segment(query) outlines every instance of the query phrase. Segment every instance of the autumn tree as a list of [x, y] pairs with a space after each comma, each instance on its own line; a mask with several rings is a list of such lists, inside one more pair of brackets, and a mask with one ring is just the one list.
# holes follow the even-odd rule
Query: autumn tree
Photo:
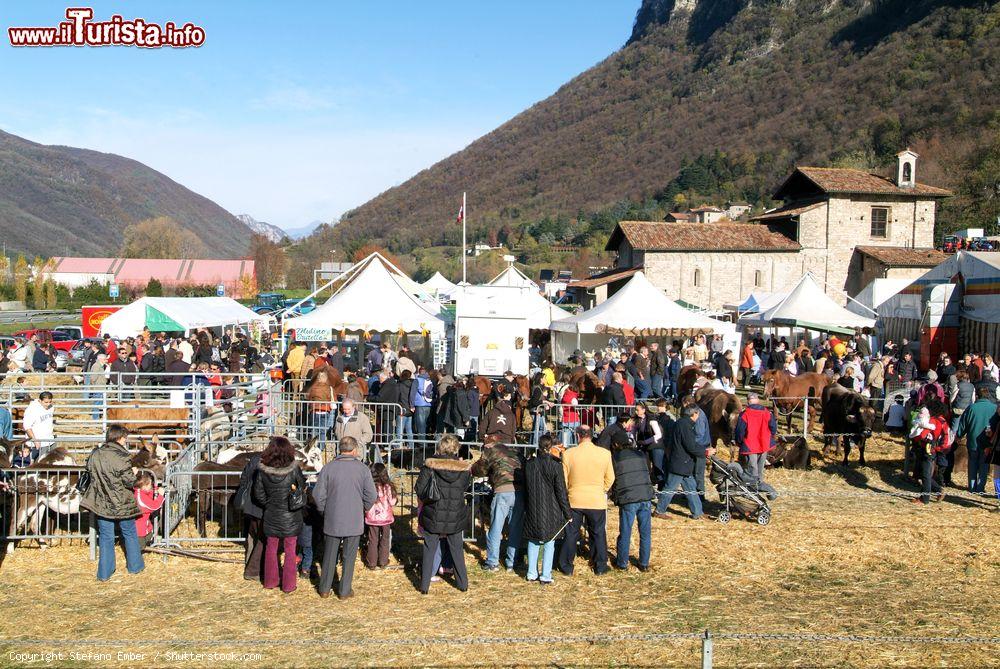
[[14, 281], [16, 300], [27, 306], [27, 283], [30, 276], [30, 268], [23, 254], [18, 256], [14, 268]]
[[127, 258], [164, 258], [168, 259], [205, 257], [207, 251], [205, 245], [195, 233], [182, 227], [169, 217], [158, 217], [141, 221], [127, 227], [123, 235], [122, 255]]
[[286, 272], [288, 268], [288, 258], [283, 248], [264, 235], [254, 233], [250, 241], [250, 258], [254, 261], [256, 278], [255, 292], [257, 287], [265, 290], [269, 290], [284, 283]]
[[241, 276], [238, 285], [241, 299], [248, 299], [254, 297], [258, 291], [258, 281], [253, 274], [248, 273]]
[[56, 308], [58, 302], [56, 284], [53, 279], [50, 278], [45, 281], [45, 308], [51, 310]]
[[48, 263], [42, 260], [40, 257], [36, 256], [32, 264], [33, 292], [32, 290], [33, 301], [35, 308], [40, 310], [45, 308], [45, 274], [48, 267]]
[[361, 261], [373, 253], [377, 252], [397, 267], [403, 266], [398, 258], [383, 247], [373, 243], [369, 243], [363, 245], [355, 251], [352, 257], [352, 261], [356, 263]]

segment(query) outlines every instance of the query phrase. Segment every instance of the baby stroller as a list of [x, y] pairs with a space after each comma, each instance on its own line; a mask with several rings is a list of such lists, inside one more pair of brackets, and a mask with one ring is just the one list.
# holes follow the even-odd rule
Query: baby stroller
[[769, 524], [772, 515], [769, 500], [775, 499], [777, 494], [774, 488], [766, 484], [760, 484], [745, 474], [742, 467], [737, 463], [723, 461], [715, 456], [711, 456], [712, 470], [709, 476], [725, 506], [724, 510], [718, 514], [718, 522], [727, 523], [732, 519], [733, 508], [748, 518], [756, 518], [757, 523], [763, 526]]

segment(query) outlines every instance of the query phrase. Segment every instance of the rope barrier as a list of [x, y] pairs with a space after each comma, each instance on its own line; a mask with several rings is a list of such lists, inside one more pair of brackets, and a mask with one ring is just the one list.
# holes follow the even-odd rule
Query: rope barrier
[[[562, 636], [495, 636], [392, 638], [288, 639], [97, 639], [22, 639], [0, 638], [0, 646], [9, 645], [61, 647], [76, 645], [122, 647], [179, 646], [226, 647], [252, 646], [271, 647], [297, 647], [320, 646], [383, 647], [387, 646], [406, 647], [439, 645], [452, 646], [571, 644], [601, 644], [640, 641], [648, 642], [682, 640], [699, 640], [705, 638], [706, 632], [666, 632], [667, 633], [566, 635]], [[711, 638], [718, 640], [741, 641], [758, 641], [821, 642], [908, 645], [913, 644], [936, 645], [1000, 645], [1000, 637], [980, 636], [957, 637], [945, 636], [900, 636], [888, 635], [748, 632], [711, 632]]]

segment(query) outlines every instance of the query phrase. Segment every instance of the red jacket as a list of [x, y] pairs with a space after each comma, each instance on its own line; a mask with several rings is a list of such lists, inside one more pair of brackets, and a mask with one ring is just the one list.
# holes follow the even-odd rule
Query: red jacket
[[153, 530], [153, 526], [150, 520], [151, 514], [157, 512], [162, 507], [164, 500], [163, 495], [157, 495], [154, 490], [143, 490], [136, 488], [134, 492], [140, 511], [140, 515], [136, 520], [136, 529], [137, 535], [141, 537], [150, 534]]
[[772, 412], [760, 405], [749, 405], [740, 415], [737, 422], [734, 439], [739, 446], [740, 453], [754, 455], [766, 453], [772, 449], [776, 427], [776, 421]]
[[741, 356], [740, 365], [741, 369], [753, 369], [753, 359], [755, 351], [752, 342], [748, 342], [748, 344], [743, 348]]
[[622, 386], [626, 401], [627, 406], [634, 406], [635, 402], [635, 396], [634, 387], [627, 382], [623, 381]]

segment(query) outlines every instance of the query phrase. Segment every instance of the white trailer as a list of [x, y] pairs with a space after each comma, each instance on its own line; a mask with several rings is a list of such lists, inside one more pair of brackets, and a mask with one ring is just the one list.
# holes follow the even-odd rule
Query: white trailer
[[537, 319], [538, 293], [530, 288], [503, 286], [463, 286], [455, 293], [456, 307], [455, 317], [454, 370], [455, 375], [475, 374], [492, 377], [500, 377], [508, 370], [526, 376], [529, 371], [529, 334], [533, 319]]

